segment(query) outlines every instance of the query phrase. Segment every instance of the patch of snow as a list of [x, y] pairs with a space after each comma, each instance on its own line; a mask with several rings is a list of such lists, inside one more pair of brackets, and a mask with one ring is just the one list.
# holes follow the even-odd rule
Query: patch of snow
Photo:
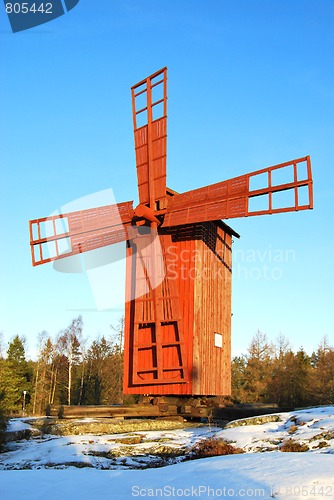
[[8, 432], [17, 432], [26, 430], [30, 430], [32, 429], [31, 425], [28, 424], [21, 418], [10, 419], [8, 426], [6, 430]]

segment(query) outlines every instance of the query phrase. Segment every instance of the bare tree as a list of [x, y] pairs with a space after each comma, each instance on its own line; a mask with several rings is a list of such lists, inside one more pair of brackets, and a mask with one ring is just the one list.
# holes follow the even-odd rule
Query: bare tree
[[278, 337], [276, 341], [275, 348], [275, 355], [276, 359], [281, 360], [283, 360], [287, 353], [291, 351], [291, 346], [289, 341], [287, 337], [281, 333]]
[[[38, 357], [35, 372], [34, 397], [33, 395], [33, 414], [37, 413], [36, 412], [37, 397], [43, 395], [39, 394], [40, 377], [40, 373], [41, 367], [43, 363], [43, 351], [46, 339], [48, 336], [48, 332], [44, 331], [38, 334]], [[45, 385], [43, 384], [41, 392], [44, 392]], [[39, 399], [43, 399], [42, 397]]]
[[110, 370], [110, 379], [111, 383], [110, 390], [110, 399], [112, 403], [121, 404], [123, 403], [123, 366], [124, 356], [123, 352], [124, 348], [123, 346], [124, 338], [124, 316], [122, 316], [119, 321], [115, 328], [112, 324], [111, 327], [115, 334], [115, 341], [113, 342], [113, 346]]
[[85, 376], [87, 357], [87, 350], [86, 346], [87, 340], [82, 338], [80, 343], [81, 361], [81, 369], [80, 386], [78, 400], [78, 405], [81, 405], [83, 401], [84, 391], [84, 386]]
[[3, 359], [4, 357], [5, 348], [4, 347], [4, 336], [2, 331], [0, 331], [0, 359]]
[[114, 343], [120, 353], [123, 352], [124, 345], [124, 316], [122, 316], [119, 320], [117, 325], [116, 326], [110, 325], [112, 329], [115, 333], [114, 335], [115, 339]]
[[265, 401], [267, 396], [267, 383], [270, 376], [271, 365], [274, 349], [272, 345], [268, 340], [266, 334], [258, 331], [252, 338], [248, 351], [247, 360], [247, 365], [245, 370], [246, 384], [246, 388], [251, 402]]
[[63, 331], [58, 338], [58, 342], [61, 350], [64, 356], [66, 356], [68, 365], [68, 372], [67, 395], [67, 404], [70, 405], [71, 403], [72, 379], [73, 367], [78, 361], [80, 357], [80, 345], [82, 338], [83, 321], [81, 316], [72, 320], [72, 321], [68, 328]]

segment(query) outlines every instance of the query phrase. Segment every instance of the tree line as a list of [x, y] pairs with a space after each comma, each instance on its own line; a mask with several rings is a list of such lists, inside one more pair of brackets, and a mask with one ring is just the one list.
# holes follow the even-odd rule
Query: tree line
[[[84, 338], [82, 317], [78, 316], [63, 330], [54, 339], [45, 331], [39, 334], [37, 360], [27, 360], [24, 338], [18, 335], [13, 338], [5, 352], [3, 340], [0, 335], [0, 426], [1, 414], [20, 415], [24, 413], [35, 415], [44, 415], [50, 405], [103, 405], [131, 403], [136, 400], [135, 396], [123, 396], [122, 388], [123, 380], [123, 318], [112, 332], [110, 338], [102, 337], [97, 338], [90, 343]], [[252, 338], [246, 354], [232, 358], [232, 400], [236, 403], [275, 403], [281, 407], [294, 407], [327, 404], [334, 404], [334, 349], [329, 344], [326, 338], [322, 340], [317, 349], [309, 356], [301, 347], [297, 352], [293, 351], [287, 338], [280, 336], [275, 343], [269, 342], [265, 334], [259, 331]]]
[[0, 410], [11, 415], [26, 413], [36, 415], [45, 414], [49, 406], [54, 404], [65, 405], [100, 405], [119, 404], [123, 402], [122, 384], [123, 362], [123, 320], [122, 318], [116, 328], [112, 327], [112, 332], [110, 338], [103, 336], [92, 341], [89, 345], [83, 334], [83, 324], [81, 315], [72, 320], [70, 324], [53, 339], [45, 330], [38, 337], [37, 361], [26, 360], [25, 339], [17, 334], [9, 344], [6, 354], [0, 348]]
[[327, 337], [323, 338], [317, 348], [309, 356], [302, 347], [297, 352], [293, 352], [288, 339], [281, 334], [275, 343], [268, 341], [266, 334], [258, 331], [252, 339], [247, 354], [232, 358], [232, 394], [235, 402], [244, 403], [275, 403], [279, 406], [293, 408], [306, 406], [334, 404], [334, 348], [330, 346]]

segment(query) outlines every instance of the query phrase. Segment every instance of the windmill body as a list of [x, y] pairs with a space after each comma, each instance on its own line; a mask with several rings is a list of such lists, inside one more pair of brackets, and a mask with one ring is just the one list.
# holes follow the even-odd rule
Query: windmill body
[[[206, 222], [179, 226], [173, 228], [161, 229], [160, 238], [166, 275], [163, 282], [155, 290], [159, 310], [157, 319], [153, 306], [154, 298], [152, 292], [126, 302], [124, 365], [124, 392], [138, 394], [183, 395], [230, 395], [231, 373], [231, 287], [232, 241], [233, 230], [221, 222]], [[136, 260], [128, 259], [126, 291], [131, 292], [131, 280], [134, 287], [140, 278], [136, 274]]]
[[133, 210], [132, 201], [30, 221], [30, 239], [33, 265], [38, 265], [123, 241], [127, 241], [127, 255], [124, 354], [124, 393], [159, 395], [229, 395], [231, 391], [231, 300], [232, 238], [240, 236], [221, 219], [303, 210], [313, 208], [311, 163], [308, 156], [253, 172], [209, 186], [179, 194], [166, 187], [167, 99], [167, 67], [131, 87], [139, 198], [140, 204]]

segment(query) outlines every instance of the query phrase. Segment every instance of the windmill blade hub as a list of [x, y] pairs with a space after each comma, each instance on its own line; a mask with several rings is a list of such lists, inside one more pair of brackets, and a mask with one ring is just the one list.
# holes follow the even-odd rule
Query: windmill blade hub
[[156, 218], [154, 210], [144, 204], [140, 204], [134, 209], [134, 214], [136, 217], [143, 218], [151, 222], [156, 222], [159, 226], [161, 222]]

